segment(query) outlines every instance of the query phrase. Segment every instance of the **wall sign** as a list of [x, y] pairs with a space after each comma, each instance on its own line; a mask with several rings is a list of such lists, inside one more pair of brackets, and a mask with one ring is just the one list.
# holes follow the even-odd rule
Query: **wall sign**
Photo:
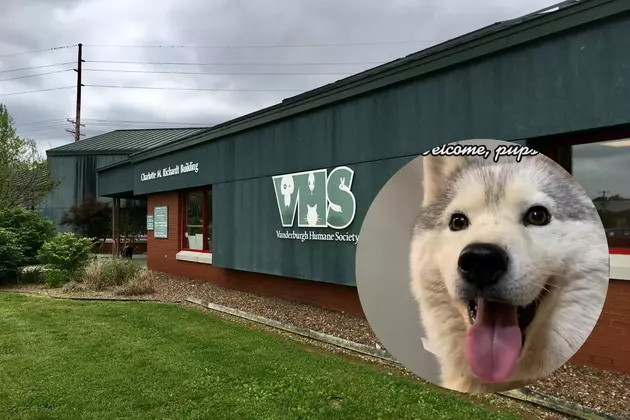
[[162, 206], [160, 207], [154, 207], [154, 238], [168, 238], [168, 206]]
[[171, 176], [175, 176], [184, 174], [189, 173], [199, 173], [199, 163], [197, 162], [190, 161], [173, 167], [169, 167], [158, 169], [155, 171], [143, 172], [140, 177], [142, 182], [158, 179]]
[[[351, 189], [354, 176], [354, 171], [346, 166], [334, 168], [329, 174], [327, 169], [323, 169], [275, 176], [272, 177], [282, 228], [293, 228], [296, 224], [297, 213], [297, 228], [308, 228], [304, 230], [297, 230], [292, 229], [276, 230], [277, 238], [303, 241], [314, 240], [352, 242], [357, 243], [359, 235], [347, 232], [339, 232], [351, 226], [356, 214], [356, 201]], [[335, 229], [337, 232], [328, 232], [322, 229]]]
[[154, 216], [152, 215], [147, 215], [147, 231], [153, 231], [154, 229]]

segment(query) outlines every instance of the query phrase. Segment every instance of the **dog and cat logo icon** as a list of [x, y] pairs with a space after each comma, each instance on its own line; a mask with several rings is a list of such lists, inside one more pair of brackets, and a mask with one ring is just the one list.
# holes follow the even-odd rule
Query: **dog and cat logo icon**
[[297, 173], [273, 176], [273, 181], [278, 208], [283, 228], [289, 228], [295, 226], [295, 219], [297, 214], [297, 226], [303, 228], [330, 228], [339, 230], [347, 228], [353, 222], [356, 212], [356, 201], [351, 189], [355, 171], [343, 165], [332, 170], [322, 169]]

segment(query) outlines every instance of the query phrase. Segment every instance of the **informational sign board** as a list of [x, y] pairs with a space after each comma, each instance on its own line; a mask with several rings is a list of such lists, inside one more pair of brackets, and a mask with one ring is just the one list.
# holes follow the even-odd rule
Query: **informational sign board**
[[147, 215], [147, 231], [153, 231], [154, 229], [154, 216], [152, 215]]
[[162, 206], [160, 207], [154, 207], [154, 238], [161, 238], [165, 239], [168, 238], [168, 206]]

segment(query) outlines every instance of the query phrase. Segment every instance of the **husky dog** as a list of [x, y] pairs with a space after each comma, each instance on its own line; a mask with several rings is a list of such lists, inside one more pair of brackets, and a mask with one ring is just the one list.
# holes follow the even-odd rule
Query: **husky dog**
[[581, 186], [565, 171], [547, 157], [538, 155], [521, 158], [520, 162], [508, 157], [497, 160], [459, 156], [426, 156], [422, 158], [424, 193], [421, 210], [413, 230], [410, 252], [411, 290], [418, 304], [427, 339], [441, 366], [441, 386], [457, 391], [478, 393], [503, 391], [520, 387], [546, 377], [563, 364], [580, 348], [597, 322], [607, 292], [609, 273], [609, 253], [602, 223], [594, 206]]

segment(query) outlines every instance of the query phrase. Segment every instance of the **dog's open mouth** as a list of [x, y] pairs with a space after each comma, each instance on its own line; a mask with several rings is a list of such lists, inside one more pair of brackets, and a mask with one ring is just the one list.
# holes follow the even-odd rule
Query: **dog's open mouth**
[[480, 298], [467, 301], [468, 315], [472, 326], [468, 330], [466, 336], [466, 355], [473, 374], [483, 381], [493, 383], [506, 381], [512, 373], [519, 358], [526, 339], [526, 329], [531, 324], [546, 293], [546, 287], [538, 298], [526, 306], [522, 307]]
[[[525, 330], [530, 325], [534, 318], [544, 293], [544, 291], [539, 298], [535, 300], [525, 307], [521, 306], [517, 306], [516, 309], [517, 319], [518, 325], [521, 331], [523, 345], [525, 340]], [[478, 305], [477, 300], [468, 300], [467, 302], [468, 314], [471, 325], [474, 325], [477, 315], [477, 311]]]

